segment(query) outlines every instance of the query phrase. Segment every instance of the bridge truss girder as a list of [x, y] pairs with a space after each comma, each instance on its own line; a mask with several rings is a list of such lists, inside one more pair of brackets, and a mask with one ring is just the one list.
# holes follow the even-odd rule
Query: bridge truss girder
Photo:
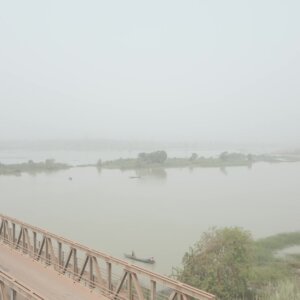
[[112, 300], [184, 300], [188, 300], [192, 298], [199, 300], [214, 300], [215, 296], [177, 281], [168, 277], [160, 275], [143, 268], [130, 264], [125, 261], [115, 258], [49, 232], [22, 222], [16, 219], [6, 216], [0, 214], [0, 241], [11, 248], [22, 252], [35, 260], [45, 264], [63, 275], [71, 277], [74, 281], [83, 283], [94, 292], [98, 292], [103, 295]]

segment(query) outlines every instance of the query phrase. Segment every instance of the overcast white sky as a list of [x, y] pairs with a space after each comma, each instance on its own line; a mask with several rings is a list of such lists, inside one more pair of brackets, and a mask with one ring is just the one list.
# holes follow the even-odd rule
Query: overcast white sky
[[0, 139], [63, 138], [93, 138], [177, 140], [244, 141], [263, 143], [277, 142], [300, 143], [300, 0], [255, 0], [215, 1], [211, 0], [109, 1], [44, 1], [0, 1]]

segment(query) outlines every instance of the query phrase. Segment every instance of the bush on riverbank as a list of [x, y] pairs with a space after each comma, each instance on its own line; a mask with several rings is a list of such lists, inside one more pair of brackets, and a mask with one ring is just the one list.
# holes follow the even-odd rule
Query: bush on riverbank
[[[184, 282], [217, 295], [218, 299], [225, 300], [239, 299], [248, 300], [254, 300], [276, 299], [281, 300], [298, 299], [300, 289], [298, 272], [300, 268], [300, 255], [290, 255], [280, 256], [277, 252], [293, 245], [300, 245], [300, 232], [296, 232], [277, 235], [255, 241], [251, 238], [251, 234], [243, 229], [234, 227], [234, 228], [213, 229], [203, 234], [200, 240], [184, 255], [182, 268], [176, 270], [175, 276], [180, 280]], [[291, 294], [292, 298], [283, 298]]]
[[183, 257], [183, 268], [177, 271], [177, 278], [184, 282], [217, 295], [221, 299], [228, 300], [241, 297], [248, 293], [248, 288], [247, 284], [250, 278], [250, 268], [252, 264], [253, 256], [253, 241], [250, 233], [240, 228], [234, 228], [212, 229], [204, 233], [201, 238]]

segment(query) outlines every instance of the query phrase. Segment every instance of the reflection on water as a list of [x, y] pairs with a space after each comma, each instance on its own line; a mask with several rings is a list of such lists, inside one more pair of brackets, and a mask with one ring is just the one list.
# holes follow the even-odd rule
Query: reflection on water
[[144, 169], [139, 169], [135, 170], [136, 176], [141, 178], [142, 179], [152, 179], [163, 180], [167, 178], [167, 173], [165, 169], [163, 168], [142, 168]]
[[[151, 269], [170, 275], [173, 266], [178, 266], [185, 251], [199, 239], [202, 232], [213, 226], [240, 226], [253, 232], [256, 238], [283, 232], [300, 230], [300, 219], [298, 215], [300, 210], [300, 190], [299, 185], [300, 163], [288, 163], [276, 164], [258, 163], [250, 170], [244, 167], [226, 167], [227, 177], [220, 168], [168, 169], [150, 169], [122, 171], [118, 170], [98, 170], [94, 167], [76, 168], [47, 174], [43, 173], [32, 176], [24, 173], [21, 177], [9, 176], [0, 176], [0, 196], [2, 213], [10, 215], [32, 224], [75, 240], [123, 259], [123, 253], [133, 250], [143, 257], [154, 257], [157, 262]], [[134, 176], [141, 178], [129, 179]]]
[[221, 174], [222, 172], [224, 175], [228, 175], [227, 171], [225, 167], [220, 167]]

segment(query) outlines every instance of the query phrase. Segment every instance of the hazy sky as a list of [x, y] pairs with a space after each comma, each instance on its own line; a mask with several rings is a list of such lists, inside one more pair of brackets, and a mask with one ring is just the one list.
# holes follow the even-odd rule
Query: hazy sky
[[39, 138], [94, 138], [180, 140], [283, 142], [300, 143], [300, 1], [278, 0], [257, 0], [215, 1], [211, 0], [109, 1], [42, 1], [0, 1], [0, 139]]

